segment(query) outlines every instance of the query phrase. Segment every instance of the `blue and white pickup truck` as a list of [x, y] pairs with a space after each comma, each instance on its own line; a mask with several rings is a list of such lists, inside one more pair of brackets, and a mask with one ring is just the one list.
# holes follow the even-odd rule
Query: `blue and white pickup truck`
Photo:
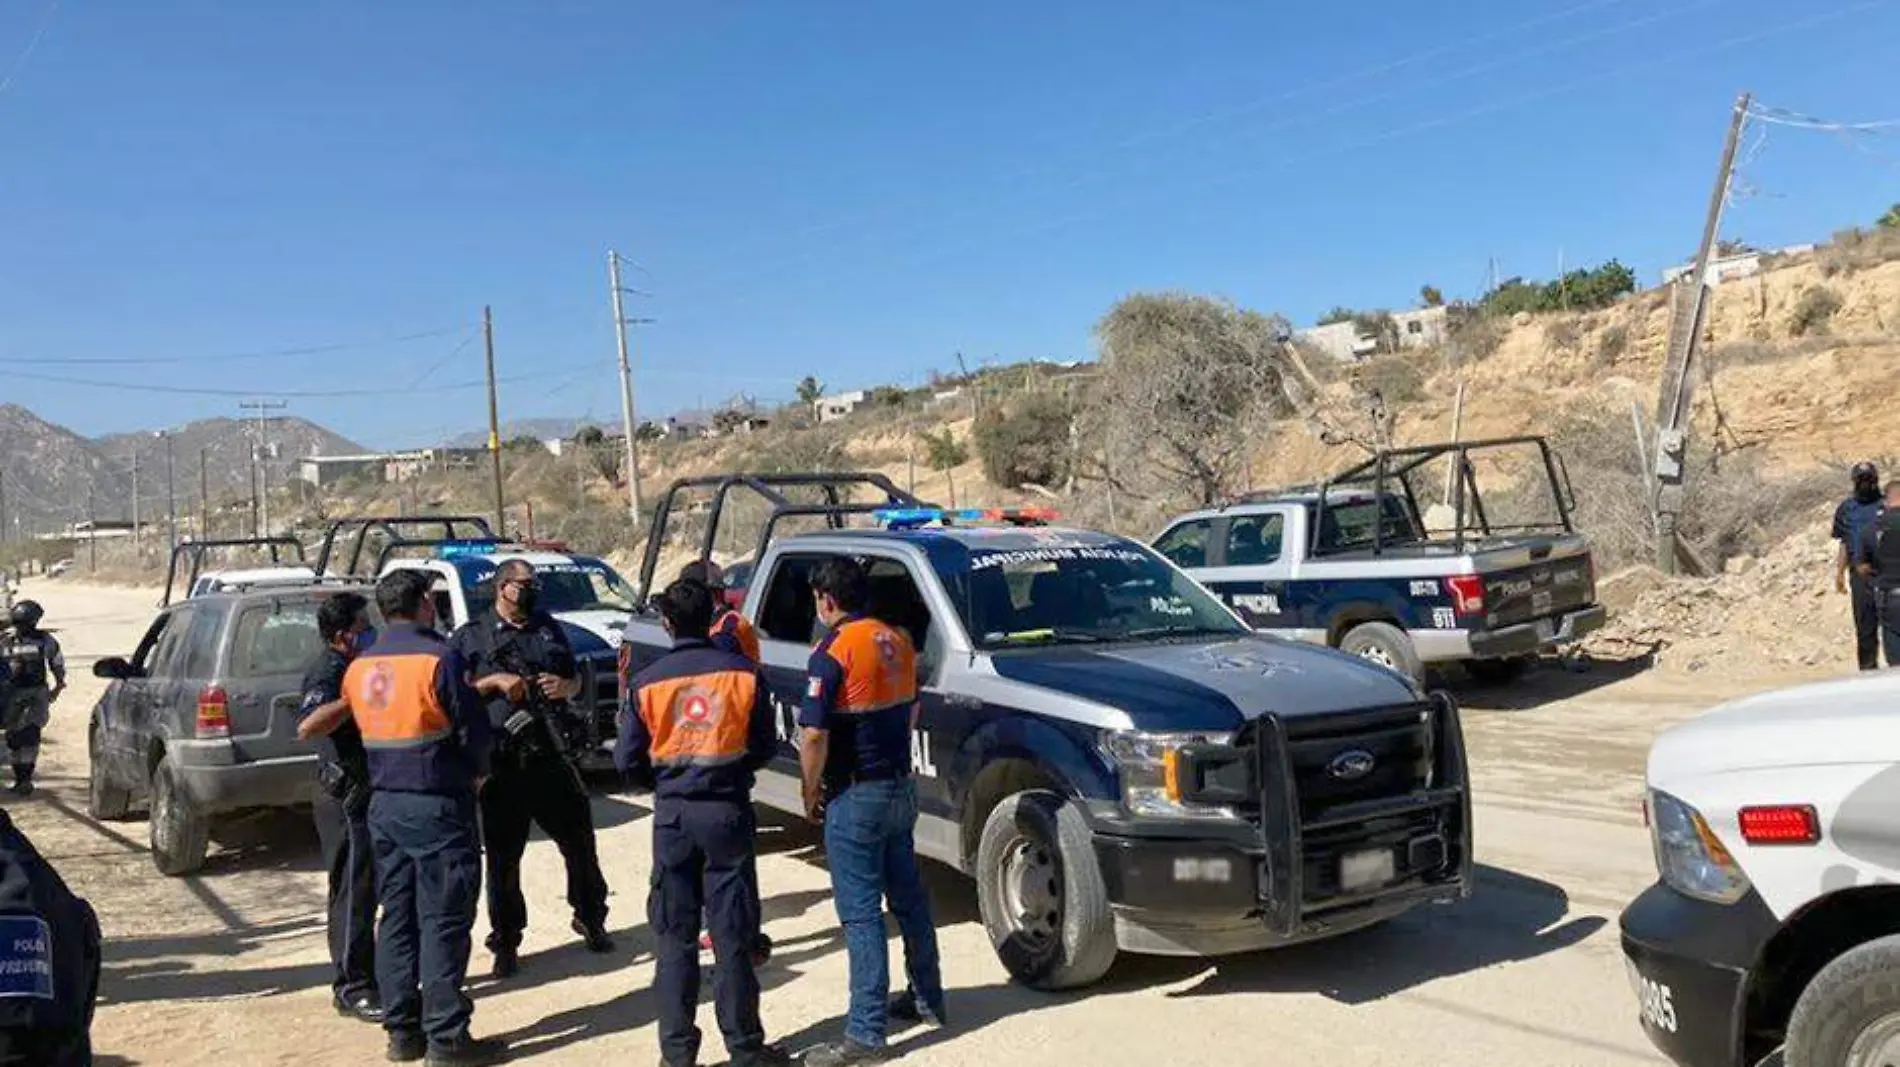
[[[908, 631], [919, 652], [920, 726], [911, 743], [918, 797], [917, 852], [971, 875], [985, 927], [1004, 966], [1021, 983], [1047, 989], [1088, 985], [1103, 976], [1119, 951], [1209, 957], [1334, 936], [1469, 893], [1472, 863], [1466, 765], [1458, 711], [1448, 696], [1338, 652], [1263, 637], [1146, 545], [1109, 534], [1029, 524], [1047, 516], [944, 510], [922, 505], [878, 474], [728, 476], [676, 483], [661, 500], [640, 585], [652, 590], [670, 514], [688, 489], [717, 494], [700, 553], [709, 557], [718, 543], [716, 518], [731, 490], [764, 497], [773, 509], [760, 537], [742, 611], [755, 624], [779, 720], [780, 756], [757, 779], [757, 803], [802, 816], [794, 718], [818, 626], [808, 579], [814, 565], [840, 555], [861, 561], [871, 580], [871, 615]], [[671, 644], [657, 616], [643, 609], [627, 624], [625, 642], [632, 672], [663, 656]], [[781, 519], [822, 518], [823, 529], [773, 536]], [[881, 499], [853, 503], [850, 490], [870, 487]]]
[[[1606, 610], [1595, 601], [1595, 568], [1587, 540], [1574, 530], [1560, 462], [1541, 438], [1525, 437], [1390, 450], [1313, 488], [1244, 497], [1232, 505], [1180, 515], [1152, 542], [1155, 548], [1239, 612], [1257, 631], [1341, 649], [1422, 680], [1428, 665], [1455, 662], [1484, 680], [1511, 677], [1531, 656], [1577, 639], [1604, 625]], [[1532, 449], [1533, 462], [1518, 467], [1550, 481], [1549, 520], [1505, 527], [1488, 517], [1477, 486], [1471, 452]], [[1428, 529], [1413, 481], [1439, 459], [1460, 472], [1442, 529]]]

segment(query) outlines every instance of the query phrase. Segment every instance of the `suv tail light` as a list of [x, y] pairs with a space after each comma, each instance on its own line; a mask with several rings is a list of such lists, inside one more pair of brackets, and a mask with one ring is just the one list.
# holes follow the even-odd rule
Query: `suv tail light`
[[1445, 586], [1453, 595], [1456, 612], [1461, 615], [1482, 615], [1485, 610], [1483, 578], [1478, 575], [1458, 575], [1444, 578]]
[[196, 737], [200, 739], [227, 739], [230, 735], [227, 696], [221, 686], [209, 685], [202, 689], [198, 698], [195, 728]]
[[1817, 843], [1821, 837], [1816, 808], [1808, 805], [1776, 805], [1771, 806], [1743, 807], [1738, 814], [1738, 821], [1743, 839], [1752, 845], [1796, 845]]

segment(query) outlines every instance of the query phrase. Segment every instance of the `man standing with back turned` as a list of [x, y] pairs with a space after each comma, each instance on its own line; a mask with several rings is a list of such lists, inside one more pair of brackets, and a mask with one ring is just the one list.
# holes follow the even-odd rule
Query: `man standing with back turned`
[[1837, 593], [1850, 593], [1856, 637], [1858, 663], [1861, 670], [1873, 670], [1879, 667], [1879, 609], [1873, 581], [1852, 564], [1864, 536], [1871, 530], [1881, 509], [1881, 493], [1877, 469], [1872, 462], [1859, 462], [1852, 469], [1853, 494], [1837, 507], [1832, 524], [1831, 536], [1837, 543], [1835, 582]]
[[486, 714], [468, 681], [464, 662], [433, 629], [436, 620], [426, 572], [399, 569], [379, 581], [375, 596], [387, 627], [373, 646], [349, 665], [343, 689], [364, 742], [372, 791], [368, 813], [382, 912], [375, 957], [391, 1061], [426, 1060], [428, 1067], [481, 1067], [501, 1060], [506, 1048], [495, 1039], [475, 1039], [468, 1033], [473, 1004], [463, 993], [481, 881], [476, 796], [488, 773], [491, 738]]
[[695, 1067], [702, 1036], [694, 1021], [699, 995], [698, 931], [703, 909], [716, 953], [715, 1007], [732, 1067], [761, 1067], [792, 1062], [780, 1049], [766, 1045], [759, 1013], [760, 988], [752, 952], [760, 927], [755, 847], [756, 821], [750, 798], [755, 773], [776, 752], [776, 729], [767, 686], [752, 661], [713, 646], [705, 636], [713, 620], [712, 592], [702, 582], [681, 580], [668, 587], [657, 600], [666, 628], [674, 639], [673, 650], [632, 679], [614, 758], [621, 772], [637, 779], [651, 776], [654, 794], [653, 875], [647, 911], [656, 942], [656, 981], [661, 1047], [664, 1067]]
[[[830, 631], [811, 655], [809, 683], [798, 719], [804, 730], [800, 756], [807, 815], [822, 824], [836, 910], [846, 935], [850, 981], [849, 1011], [843, 1041], [811, 1052], [804, 1061], [811, 1067], [836, 1067], [885, 1061], [889, 1017], [941, 1025], [946, 1018], [937, 941], [929, 902], [913, 849], [918, 797], [911, 777], [910, 740], [917, 711], [917, 671], [913, 646], [904, 632], [865, 615], [870, 597], [865, 572], [855, 560], [835, 557], [818, 565], [809, 577], [819, 619]], [[882, 905], [887, 898], [901, 933], [910, 988], [889, 1002], [889, 963]]]

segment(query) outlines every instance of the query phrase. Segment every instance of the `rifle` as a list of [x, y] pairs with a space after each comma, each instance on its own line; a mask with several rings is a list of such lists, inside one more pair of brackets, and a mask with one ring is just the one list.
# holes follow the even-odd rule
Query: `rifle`
[[583, 746], [575, 744], [572, 735], [579, 731], [580, 725], [563, 705], [548, 698], [535, 681], [537, 673], [530, 668], [518, 646], [511, 642], [494, 648], [492, 659], [497, 670], [523, 678], [526, 690], [525, 704], [514, 708], [501, 727], [500, 746], [504, 754], [517, 756], [523, 763], [534, 757], [553, 757], [568, 768], [577, 785], [583, 785], [579, 765], [579, 751]]

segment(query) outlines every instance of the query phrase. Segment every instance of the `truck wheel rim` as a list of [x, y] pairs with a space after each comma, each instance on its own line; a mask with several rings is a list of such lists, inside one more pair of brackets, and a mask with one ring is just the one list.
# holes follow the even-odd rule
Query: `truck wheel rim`
[[1882, 1016], [1866, 1027], [1857, 1035], [1846, 1056], [1844, 1067], [1900, 1067], [1900, 1011]]
[[1002, 863], [1001, 886], [1008, 920], [1016, 931], [1038, 941], [1052, 940], [1061, 926], [1061, 908], [1057, 866], [1044, 845], [1028, 839], [1018, 839], [1010, 848]]
[[1360, 657], [1383, 666], [1396, 669], [1396, 665], [1391, 655], [1384, 649], [1375, 645], [1369, 645], [1357, 651]]

